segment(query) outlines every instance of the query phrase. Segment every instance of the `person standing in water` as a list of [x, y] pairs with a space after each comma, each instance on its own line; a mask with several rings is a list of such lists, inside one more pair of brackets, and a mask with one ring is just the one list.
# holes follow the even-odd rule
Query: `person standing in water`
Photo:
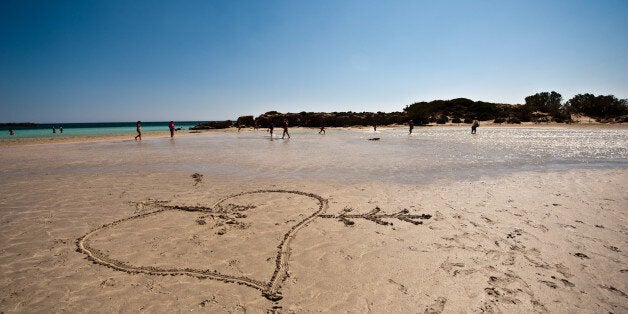
[[409, 134], [412, 134], [414, 126], [413, 122], [411, 119], [408, 124], [409, 124]]
[[63, 128], [61, 125], [59, 129], [61, 134], [62, 132], [63, 134]]
[[284, 139], [285, 135], [287, 135], [289, 139], [290, 137], [290, 136], [288, 132], [288, 120], [284, 120], [283, 129], [282, 139]]
[[479, 125], [479, 124], [478, 120], [473, 120], [473, 122], [471, 128], [471, 134], [476, 134], [476, 130]]
[[142, 137], [141, 128], [141, 121], [137, 121], [136, 128], [137, 133], [139, 133], [135, 136], [135, 140], [138, 140], [138, 137], [140, 141], [142, 140], [141, 135]]
[[9, 129], [9, 131], [10, 135], [14, 135], [14, 130], [13, 129]]
[[56, 129], [54, 125], [52, 128], [52, 133], [56, 133]]
[[169, 125], [170, 135], [172, 139], [174, 136], [175, 129], [175, 125], [173, 121], [170, 121]]

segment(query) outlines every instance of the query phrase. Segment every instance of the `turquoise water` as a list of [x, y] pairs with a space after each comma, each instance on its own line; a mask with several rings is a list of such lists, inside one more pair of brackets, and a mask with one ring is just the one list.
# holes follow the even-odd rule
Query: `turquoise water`
[[[136, 122], [117, 122], [113, 123], [77, 123], [55, 124], [40, 124], [33, 126], [0, 126], [0, 139], [31, 138], [67, 137], [78, 136], [97, 136], [127, 134], [136, 134]], [[164, 122], [142, 122], [142, 133], [168, 132], [169, 121]], [[189, 128], [197, 125], [201, 121], [175, 121], [175, 128], [181, 128], [180, 132], [188, 132]], [[10, 135], [9, 129], [14, 129], [14, 135]], [[53, 127], [56, 129], [56, 133], [51, 132]], [[63, 133], [59, 132], [61, 127], [63, 128]]]

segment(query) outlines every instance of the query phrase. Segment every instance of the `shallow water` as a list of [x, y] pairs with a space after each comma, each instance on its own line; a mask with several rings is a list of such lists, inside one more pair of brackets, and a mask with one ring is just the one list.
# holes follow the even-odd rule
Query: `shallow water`
[[[115, 123], [69, 123], [63, 124], [59, 123], [53, 124], [40, 124], [32, 126], [0, 126], [0, 139], [35, 138], [69, 137], [82, 136], [99, 136], [129, 134], [136, 134], [136, 122], [119, 122]], [[169, 122], [142, 122], [142, 133], [169, 132]], [[196, 121], [175, 121], [176, 128], [182, 128], [181, 132], [188, 132], [188, 129], [200, 123]], [[14, 129], [14, 135], [10, 135], [9, 129]], [[56, 129], [56, 133], [51, 132], [53, 127]], [[60, 127], [63, 127], [63, 132], [60, 131]]]
[[[411, 183], [450, 178], [470, 178], [485, 175], [496, 175], [527, 170], [550, 170], [576, 168], [628, 168], [628, 130], [591, 130], [524, 128], [484, 128], [474, 135], [461, 128], [426, 128], [415, 128], [415, 133], [410, 135], [404, 129], [392, 129], [375, 132], [363, 130], [329, 130], [324, 136], [311, 129], [291, 129], [292, 138], [284, 140], [276, 137], [272, 141], [266, 131], [253, 131], [197, 134], [183, 137], [147, 139], [141, 142], [127, 141], [7, 147], [0, 152], [0, 177], [38, 173], [58, 173], [77, 172], [81, 173], [154, 170], [198, 172], [208, 176], [242, 179], [258, 179], [279, 180], [283, 178], [298, 179], [331, 180], [343, 182], [373, 181]], [[380, 141], [368, 141], [378, 136]]]

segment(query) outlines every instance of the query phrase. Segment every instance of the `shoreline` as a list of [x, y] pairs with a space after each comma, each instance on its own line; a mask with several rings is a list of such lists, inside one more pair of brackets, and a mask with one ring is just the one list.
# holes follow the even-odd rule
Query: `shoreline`
[[[93, 136], [77, 136], [34, 138], [0, 139], [0, 147], [52, 144], [85, 143], [92, 142], [111, 142], [129, 140], [133, 140], [135, 133], [128, 134]], [[551, 123], [540, 123], [526, 122], [519, 124], [496, 124], [491, 121], [480, 121], [479, 132], [484, 128], [533, 128], [542, 129], [547, 128], [551, 129], [596, 130], [628, 130], [628, 123], [622, 123], [611, 124], [594, 122], [590, 123], [574, 123], [570, 124], [550, 122]], [[237, 127], [222, 129], [192, 130], [184, 132], [176, 133], [174, 138], [185, 136], [191, 136], [196, 134], [213, 133], [238, 133]], [[444, 124], [415, 125], [414, 130], [415, 134], [423, 128], [448, 128], [465, 129], [470, 128], [470, 124], [454, 124], [449, 122]], [[365, 130], [372, 129], [372, 126], [351, 126], [349, 127], [327, 127], [326, 131], [341, 130]], [[169, 132], [163, 132], [147, 133], [142, 135], [144, 139], [169, 138]], [[383, 125], [378, 127], [378, 130], [385, 130], [408, 129], [408, 125]], [[289, 129], [307, 129], [318, 132], [319, 128], [313, 127], [292, 127]], [[252, 127], [242, 128], [242, 131], [247, 132], [253, 131]], [[265, 131], [267, 128], [259, 128], [258, 131]]]
[[[56, 137], [34, 138], [0, 139], [0, 147], [7, 146], [43, 145], [48, 144], [69, 144], [78, 143], [101, 142], [113, 142], [130, 140], [133, 141], [136, 133], [131, 133], [127, 134], [106, 135], [90, 136], [62, 136]], [[143, 139], [167, 138], [171, 137], [168, 131], [162, 132], [154, 132], [141, 134]], [[189, 136], [201, 133], [218, 132], [224, 130], [203, 130], [201, 131], [190, 131], [175, 133], [174, 138], [184, 136]]]

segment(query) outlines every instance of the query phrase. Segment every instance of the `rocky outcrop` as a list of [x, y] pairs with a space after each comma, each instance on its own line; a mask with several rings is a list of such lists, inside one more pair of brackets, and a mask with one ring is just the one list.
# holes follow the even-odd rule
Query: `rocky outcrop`
[[254, 126], [255, 122], [254, 116], [250, 115], [246, 116], [242, 116], [237, 119], [236, 125], [243, 127], [249, 127]]
[[190, 128], [190, 130], [195, 130], [216, 129], [224, 129], [228, 128], [233, 127], [233, 123], [230, 119], [225, 121], [209, 121], [211, 122], [197, 124], [196, 126]]
[[10, 123], [0, 123], [0, 126], [36, 126], [39, 124], [35, 123], [27, 122], [17, 123], [14, 122]]

